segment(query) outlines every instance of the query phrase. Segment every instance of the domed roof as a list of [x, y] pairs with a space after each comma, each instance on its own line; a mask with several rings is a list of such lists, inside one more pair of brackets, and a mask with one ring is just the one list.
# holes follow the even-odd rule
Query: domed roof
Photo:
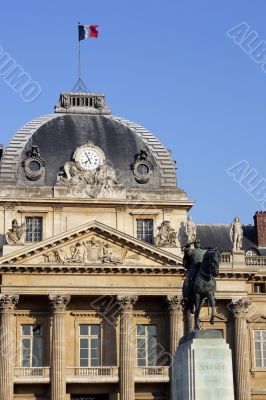
[[[58, 175], [66, 163], [72, 160], [76, 150], [88, 142], [102, 150], [105, 156], [105, 161], [114, 168], [119, 182], [127, 187], [137, 187], [144, 184], [135, 179], [132, 169], [132, 165], [142, 152], [151, 166], [152, 172], [151, 179], [144, 183], [145, 187], [155, 188], [166, 187], [172, 188], [176, 186], [176, 179], [175, 164], [169, 152], [153, 134], [141, 126], [130, 121], [111, 115], [105, 103], [100, 104], [105, 98], [101, 95], [97, 95], [98, 106], [94, 108], [91, 102], [93, 95], [89, 94], [86, 101], [82, 107], [80, 103], [71, 104], [73, 96], [66, 94], [61, 94], [59, 106], [57, 104], [55, 114], [43, 116], [29, 122], [18, 131], [10, 142], [3, 155], [0, 170], [0, 184], [24, 186], [55, 186], [58, 180]], [[30, 179], [25, 172], [25, 161], [31, 152], [33, 148], [38, 149], [38, 156], [42, 161], [44, 168], [43, 178], [39, 179]], [[83, 93], [81, 98], [86, 99]], [[76, 93], [74, 98], [79, 98]]]

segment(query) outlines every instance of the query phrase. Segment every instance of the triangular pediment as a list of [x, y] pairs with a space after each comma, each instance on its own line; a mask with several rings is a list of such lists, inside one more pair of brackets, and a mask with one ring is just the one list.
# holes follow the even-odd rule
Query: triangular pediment
[[131, 236], [96, 221], [94, 221], [81, 226], [38, 243], [28, 246], [4, 257], [0, 259], [0, 265], [12, 264], [41, 265], [110, 265], [163, 266], [182, 266], [182, 258], [173, 255], [164, 250], [141, 241]]
[[247, 319], [248, 322], [251, 323], [261, 323], [266, 324], [266, 315], [260, 314], [256, 314], [252, 316]]

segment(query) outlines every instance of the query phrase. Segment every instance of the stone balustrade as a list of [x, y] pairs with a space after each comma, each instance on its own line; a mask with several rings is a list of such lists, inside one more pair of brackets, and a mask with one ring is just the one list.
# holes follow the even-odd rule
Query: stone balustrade
[[106, 366], [102, 367], [87, 367], [89, 368], [81, 367], [67, 367], [66, 372], [66, 379], [67, 383], [81, 383], [96, 382], [94, 383], [101, 382], [110, 382], [117, 383], [119, 380], [118, 371], [118, 367], [110, 366], [111, 367]]
[[17, 383], [49, 383], [50, 381], [50, 367], [18, 367], [14, 369], [14, 382]]
[[[245, 256], [245, 262], [246, 266], [266, 266], [266, 256]], [[221, 255], [221, 263], [231, 263], [233, 262], [232, 253], [228, 252], [223, 252]]]
[[266, 266], [266, 256], [247, 256], [245, 257], [246, 265], [249, 266]]
[[224, 263], [231, 263], [232, 261], [232, 253], [227, 252], [227, 253], [225, 252], [221, 254], [221, 262]]
[[169, 382], [169, 375], [170, 377], [169, 370], [169, 366], [148, 366], [143, 367], [135, 367], [135, 382]]

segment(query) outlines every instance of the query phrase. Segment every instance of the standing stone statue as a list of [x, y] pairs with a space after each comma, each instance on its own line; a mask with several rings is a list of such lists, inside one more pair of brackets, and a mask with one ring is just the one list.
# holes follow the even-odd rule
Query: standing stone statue
[[21, 226], [19, 225], [17, 220], [15, 218], [12, 222], [12, 228], [8, 230], [8, 231], [5, 236], [6, 238], [6, 243], [9, 244], [13, 245], [14, 244], [23, 244], [24, 242], [24, 238], [26, 230], [25, 228], [25, 224], [24, 222]]
[[242, 226], [238, 217], [235, 217], [231, 225], [230, 231], [230, 235], [233, 246], [233, 251], [237, 251], [241, 250], [242, 246], [243, 238], [243, 231]]
[[187, 243], [193, 243], [196, 239], [196, 224], [193, 222], [191, 217], [189, 216], [188, 216], [186, 225], [185, 226], [187, 238]]

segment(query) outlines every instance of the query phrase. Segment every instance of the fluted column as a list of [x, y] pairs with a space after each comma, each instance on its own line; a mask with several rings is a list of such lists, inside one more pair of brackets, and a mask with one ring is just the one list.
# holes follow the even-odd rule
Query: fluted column
[[173, 371], [172, 367], [173, 367], [174, 358], [178, 344], [180, 339], [184, 334], [183, 308], [183, 300], [182, 296], [177, 295], [173, 296], [168, 296], [167, 299], [169, 311], [170, 339], [170, 357], [171, 355], [170, 364], [170, 383], [171, 399], [174, 400], [174, 396], [173, 383], [174, 385]]
[[251, 301], [247, 298], [240, 298], [232, 301], [229, 305], [229, 309], [230, 309], [234, 316], [234, 325], [235, 347], [235, 376], [236, 396], [236, 400], [250, 400], [251, 398], [250, 380], [249, 365], [249, 356], [248, 333], [246, 317]]
[[52, 349], [51, 372], [51, 400], [65, 400], [66, 394], [66, 388], [65, 365], [65, 311], [68, 304], [70, 300], [70, 296], [59, 295], [57, 296], [49, 296], [51, 306], [53, 313], [52, 338]]
[[120, 400], [135, 400], [134, 370], [135, 350], [133, 324], [133, 308], [137, 301], [137, 296], [126, 296], [122, 297], [118, 297], [118, 301], [121, 307], [120, 320]]
[[184, 334], [183, 310], [183, 300], [182, 296], [177, 295], [175, 296], [167, 297], [168, 306], [169, 310], [170, 321], [170, 352], [171, 356], [174, 356], [180, 339]]
[[14, 319], [14, 311], [19, 299], [19, 296], [5, 295], [0, 295], [1, 324], [0, 337], [0, 400], [13, 400], [14, 384], [14, 375], [15, 353]]

